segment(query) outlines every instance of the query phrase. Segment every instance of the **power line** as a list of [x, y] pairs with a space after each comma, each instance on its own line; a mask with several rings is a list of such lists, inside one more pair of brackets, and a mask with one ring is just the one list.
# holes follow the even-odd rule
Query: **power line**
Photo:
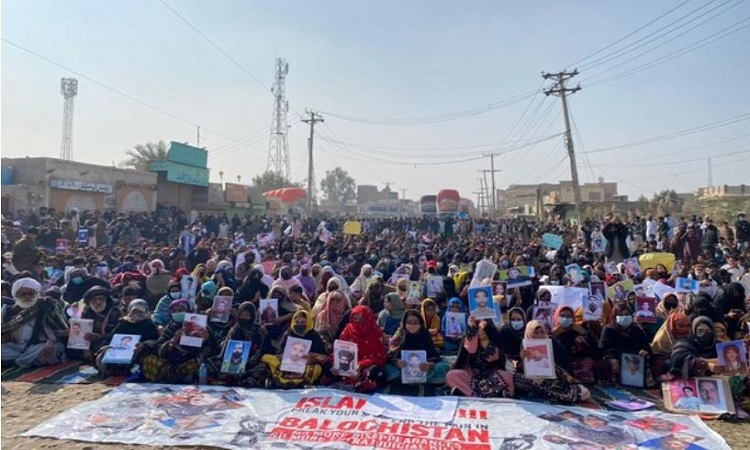
[[200, 36], [207, 42], [224, 56], [237, 67], [260, 86], [263, 87], [266, 92], [270, 92], [270, 89], [257, 77], [241, 64], [227, 52], [201, 31], [186, 18], [173, 8], [164, 0], [159, 0], [159, 2]]
[[182, 123], [190, 125], [193, 128], [198, 127], [202, 130], [231, 141], [245, 144], [238, 140], [228, 136], [220, 132], [207, 128], [192, 121], [178, 116], [154, 105], [139, 99], [127, 93], [108, 85], [82, 73], [57, 62], [2, 36], [1, 40], [7, 44], [12, 46], [57, 67], [67, 71], [96, 85], [136, 103]]
[[639, 146], [661, 141], [685, 136], [727, 126], [746, 120], [750, 119], [750, 112], [749, 112], [715, 122], [667, 134], [619, 145], [591, 150], [586, 153], [591, 154], [612, 151], [624, 148]]
[[686, 0], [681, 3], [655, 18], [642, 26], [602, 48], [594, 52], [589, 54], [578, 60], [568, 65], [567, 67], [573, 67], [594, 56], [610, 48], [641, 31], [680, 8], [690, 2], [692, 0]]

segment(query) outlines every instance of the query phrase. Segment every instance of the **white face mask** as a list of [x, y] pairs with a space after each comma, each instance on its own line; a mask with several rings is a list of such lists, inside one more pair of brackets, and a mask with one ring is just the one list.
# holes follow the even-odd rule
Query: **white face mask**
[[38, 294], [37, 294], [30, 298], [26, 297], [22, 298], [24, 299], [16, 298], [15, 301], [15, 305], [22, 309], [27, 309], [33, 306], [34, 306], [38, 299]]

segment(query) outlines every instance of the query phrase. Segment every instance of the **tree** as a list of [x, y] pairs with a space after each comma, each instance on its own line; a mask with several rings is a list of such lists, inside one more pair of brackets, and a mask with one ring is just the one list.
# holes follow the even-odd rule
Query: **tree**
[[355, 181], [346, 171], [337, 166], [333, 171], [326, 171], [326, 175], [321, 181], [321, 190], [325, 201], [330, 204], [335, 205], [344, 205], [351, 202], [356, 199], [356, 185]]
[[263, 192], [275, 189], [287, 187], [299, 187], [299, 183], [293, 183], [277, 171], [270, 171], [270, 170], [256, 176], [251, 180], [254, 187], [259, 189]]
[[164, 141], [160, 141], [157, 143], [149, 142], [145, 144], [136, 145], [131, 149], [125, 152], [128, 158], [120, 163], [120, 167], [127, 168], [131, 168], [142, 171], [148, 171], [150, 162], [163, 161], [167, 160], [168, 146]]

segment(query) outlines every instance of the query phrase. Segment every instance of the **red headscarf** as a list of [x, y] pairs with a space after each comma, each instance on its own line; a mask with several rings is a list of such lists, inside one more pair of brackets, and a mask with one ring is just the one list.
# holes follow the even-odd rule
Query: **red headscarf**
[[[359, 366], [363, 367], [368, 367], [374, 365], [381, 367], [385, 366], [386, 357], [385, 345], [383, 341], [383, 333], [377, 324], [375, 314], [368, 306], [362, 305], [358, 305], [352, 309], [349, 322], [345, 327], [341, 335], [341, 340], [357, 343], [358, 349]], [[355, 321], [355, 317], [360, 317], [359, 321]]]

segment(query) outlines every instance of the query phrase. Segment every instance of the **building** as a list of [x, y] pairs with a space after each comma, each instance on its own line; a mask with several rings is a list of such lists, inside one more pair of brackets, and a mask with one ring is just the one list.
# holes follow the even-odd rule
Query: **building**
[[[556, 184], [545, 183], [539, 184], [511, 185], [506, 189], [497, 191], [498, 210], [513, 215], [536, 215], [545, 209], [559, 205], [573, 205], [575, 201], [572, 181], [563, 180]], [[627, 196], [617, 195], [617, 182], [605, 182], [601, 177], [597, 182], [580, 184], [581, 198], [583, 203], [597, 204], [627, 202]]]
[[364, 206], [368, 204], [382, 203], [386, 203], [390, 201], [394, 202], [398, 200], [398, 192], [392, 191], [389, 186], [379, 191], [376, 185], [357, 185], [357, 204], [360, 206]]
[[166, 160], [153, 162], [149, 166], [149, 170], [158, 174], [156, 185], [159, 203], [165, 206], [174, 206], [184, 210], [197, 210], [201, 211], [208, 210], [209, 200], [209, 170], [207, 166], [207, 150], [175, 142], [171, 142]]
[[133, 212], [154, 211], [156, 207], [157, 193], [157, 175], [153, 173], [119, 168], [112, 166], [102, 166], [61, 159], [40, 157], [28, 158], [2, 158], [2, 209], [3, 213], [25, 209], [45, 207], [54, 208], [59, 211], [69, 211], [76, 207], [80, 212], [87, 211], [114, 209], [124, 212]]
[[742, 184], [735, 186], [723, 185], [712, 187], [704, 187], [698, 189], [698, 198], [704, 198], [729, 197], [746, 197], [750, 196], [750, 186]]

